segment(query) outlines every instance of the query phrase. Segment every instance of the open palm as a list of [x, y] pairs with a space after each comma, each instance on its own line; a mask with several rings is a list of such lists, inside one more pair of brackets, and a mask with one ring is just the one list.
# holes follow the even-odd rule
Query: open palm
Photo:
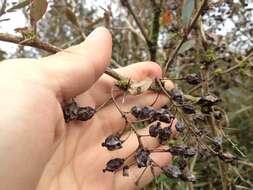
[[[129, 168], [130, 177], [123, 177], [121, 172], [111, 173], [103, 173], [106, 162], [115, 157], [125, 158], [134, 151], [138, 145], [136, 137], [131, 135], [120, 150], [108, 152], [101, 144], [107, 136], [122, 129], [125, 125], [124, 120], [113, 103], [109, 103], [97, 112], [93, 118], [85, 122], [76, 121], [65, 124], [61, 107], [63, 102], [74, 97], [80, 106], [89, 106], [98, 108], [111, 97], [111, 91], [116, 81], [105, 74], [100, 77], [110, 60], [111, 50], [111, 37], [107, 30], [100, 28], [82, 44], [68, 49], [55, 55], [37, 60], [18, 60], [18, 66], [9, 66], [11, 63], [3, 64], [3, 68], [11, 69], [15, 67], [9, 77], [17, 79], [12, 86], [19, 85], [18, 89], [13, 90], [10, 86], [9, 98], [15, 95], [19, 98], [13, 102], [13, 106], [23, 109], [20, 113], [10, 117], [14, 118], [17, 128], [7, 130], [8, 134], [12, 134], [13, 138], [7, 138], [9, 147], [15, 142], [15, 148], [1, 153], [0, 158], [2, 171], [0, 173], [1, 189], [34, 189], [37, 185], [37, 190], [77, 190], [86, 189], [93, 190], [135, 189], [135, 182], [142, 170], [134, 165]], [[138, 80], [157, 77], [161, 76], [161, 70], [156, 64], [149, 62], [143, 62], [117, 70], [123, 75]], [[157, 95], [150, 92], [143, 95], [125, 97], [124, 104], [119, 96], [118, 102], [122, 110], [129, 111], [133, 105], [144, 105], [151, 104]], [[170, 155], [166, 153], [156, 153], [151, 157], [162, 166], [170, 162]], [[153, 176], [148, 169], [138, 186], [143, 186], [152, 180]], [[144, 138], [146, 146], [153, 147], [160, 146], [156, 140], [149, 138]], [[166, 98], [161, 95], [154, 107], [160, 107], [166, 104]], [[2, 150], [6, 150], [6, 143], [0, 143]], [[18, 172], [10, 171], [11, 166], [18, 168]], [[14, 125], [4, 121], [0, 121], [4, 125]], [[144, 128], [140, 133], [148, 134]], [[157, 176], [160, 171], [156, 170]], [[5, 105], [6, 101], [0, 105]]]

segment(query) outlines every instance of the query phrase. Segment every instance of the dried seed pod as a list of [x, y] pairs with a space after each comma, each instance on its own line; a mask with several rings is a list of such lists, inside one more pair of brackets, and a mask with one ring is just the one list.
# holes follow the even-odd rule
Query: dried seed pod
[[181, 175], [182, 174], [180, 170], [177, 166], [172, 165], [170, 166], [169, 166], [165, 168], [163, 168], [164, 174], [168, 177], [174, 179], [178, 179]]
[[196, 114], [193, 116], [193, 120], [195, 124], [202, 123], [202, 122], [206, 123], [207, 121], [207, 117], [203, 114]]
[[140, 117], [142, 119], [146, 119], [151, 118], [155, 115], [156, 111], [151, 107], [146, 106], [144, 107], [143, 107]]
[[180, 179], [187, 182], [195, 182], [196, 180], [196, 176], [188, 172], [184, 172], [180, 175]]
[[79, 107], [78, 109], [77, 118], [75, 119], [82, 121], [86, 121], [92, 118], [96, 112], [97, 111], [93, 108], [88, 106], [86, 107]]
[[187, 75], [184, 79], [188, 84], [195, 85], [200, 84], [202, 81], [201, 77], [197, 74], [189, 74], [191, 75]]
[[187, 114], [192, 114], [196, 113], [195, 108], [193, 105], [187, 104], [183, 104], [182, 107], [182, 111]]
[[175, 88], [171, 90], [170, 93], [172, 100], [173, 100], [180, 104], [183, 103], [184, 98], [183, 97], [183, 93], [179, 90]]
[[121, 168], [124, 163], [124, 159], [120, 158], [117, 158], [113, 159], [107, 162], [106, 167], [107, 168], [103, 169], [103, 172], [110, 171], [108, 172], [113, 172]]
[[171, 113], [169, 109], [162, 108], [160, 111], [162, 114], [167, 114], [171, 115]]
[[179, 167], [179, 168], [181, 171], [185, 169], [187, 165], [187, 160], [185, 158], [181, 158], [178, 163]]
[[148, 167], [146, 166], [150, 165], [150, 151], [148, 149], [140, 148], [136, 151], [135, 157], [137, 164], [137, 165], [139, 168], [144, 167]]
[[191, 157], [195, 155], [197, 151], [196, 150], [195, 148], [190, 148], [184, 145], [175, 145], [177, 146], [173, 146], [169, 148], [169, 151], [172, 155], [177, 156], [175, 155], [180, 155], [186, 157]]
[[116, 150], [122, 148], [122, 143], [123, 143], [117, 135], [112, 135], [108, 136], [105, 140], [106, 141], [102, 143], [102, 146], [107, 148], [108, 150], [113, 151], [111, 150]]
[[166, 127], [164, 128], [159, 130], [158, 137], [160, 144], [161, 144], [166, 141], [169, 140], [170, 137], [172, 133], [172, 131], [170, 127]]
[[178, 155], [183, 155], [185, 151], [187, 148], [185, 145], [177, 145], [170, 147], [169, 150], [170, 153], [175, 156]]
[[149, 129], [149, 133], [151, 137], [157, 137], [160, 129], [161, 129], [161, 124], [162, 123], [158, 122], [157, 123], [150, 126]]
[[123, 176], [129, 176], [129, 165], [128, 167], [127, 165], [123, 167]]
[[221, 111], [214, 111], [213, 113], [216, 120], [221, 120], [223, 116]]
[[142, 112], [142, 109], [139, 107], [135, 106], [131, 108], [131, 113], [135, 118], [139, 118]]
[[77, 118], [78, 108], [79, 108], [77, 104], [73, 99], [71, 102], [66, 103], [63, 107], [63, 111], [65, 122], [67, 123], [71, 121], [76, 119]]
[[213, 95], [209, 95], [201, 97], [199, 101], [198, 100], [198, 104], [205, 106], [212, 106], [216, 104], [221, 101], [217, 96]]
[[175, 126], [175, 127], [178, 132], [182, 132], [186, 129], [186, 125], [184, 123], [177, 121], [176, 125]]
[[171, 118], [169, 114], [161, 114], [158, 119], [159, 119], [159, 121], [166, 123], [170, 123], [171, 122]]
[[186, 157], [190, 157], [194, 156], [197, 152], [198, 151], [194, 148], [191, 148], [187, 147], [184, 152], [183, 156]]
[[218, 154], [218, 157], [223, 161], [227, 163], [229, 163], [234, 164], [238, 159], [239, 161], [239, 158], [235, 156], [230, 153], [226, 152], [228, 153], [222, 153], [222, 152]]
[[215, 137], [212, 142], [212, 147], [215, 152], [219, 152], [221, 150], [222, 144], [222, 138], [220, 137]]

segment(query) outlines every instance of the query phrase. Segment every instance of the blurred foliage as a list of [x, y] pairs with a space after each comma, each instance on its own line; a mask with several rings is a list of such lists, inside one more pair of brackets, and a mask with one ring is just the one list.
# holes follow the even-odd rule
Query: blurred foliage
[[[247, 156], [246, 161], [253, 162], [253, 156], [253, 58], [249, 57], [245, 62], [244, 57], [253, 53], [253, 2], [245, 0], [226, 0], [214, 1], [210, 0], [199, 20], [180, 50], [166, 74], [170, 78], [175, 79], [183, 77], [190, 73], [196, 73], [205, 77], [214, 76], [210, 83], [209, 92], [217, 95], [222, 98], [222, 107], [226, 111], [229, 122], [229, 126], [224, 129], [234, 143], [238, 144], [238, 148]], [[150, 59], [150, 53], [148, 45], [139, 27], [131, 14], [124, 4], [117, 0], [104, 1], [104, 4], [98, 1], [72, 0], [49, 0], [48, 9], [42, 20], [38, 21], [37, 32], [37, 37], [44, 41], [48, 42], [62, 48], [66, 48], [79, 43], [95, 28], [99, 26], [105, 26], [111, 31], [113, 38], [113, 53], [111, 66], [115, 68]], [[159, 40], [155, 41], [156, 49], [156, 62], [163, 67], [184, 33], [185, 25], [192, 16], [191, 9], [195, 9], [201, 2], [196, 0], [194, 4], [188, 4], [195, 1], [173, 0], [129, 0], [131, 6], [148, 37], [152, 39], [156, 34]], [[222, 189], [215, 160], [211, 160], [207, 163], [197, 162], [195, 166], [199, 180], [194, 185], [194, 189]], [[253, 168], [246, 165], [238, 165], [227, 169], [229, 181], [231, 189], [252, 189], [247, 181], [253, 181]], [[186, 183], [168, 179], [166, 176], [162, 175], [146, 189], [166, 189], [181, 190], [189, 188]], [[48, 55], [45, 51], [37, 49], [26, 49], [19, 46], [13, 54], [4, 49], [0, 50], [0, 61], [6, 57], [38, 57]], [[160, 5], [161, 14], [158, 19], [159, 23], [158, 33], [154, 34], [156, 10], [153, 5], [154, 2]], [[180, 80], [176, 80], [177, 84], [187, 95], [194, 87]], [[189, 94], [194, 95], [203, 94], [203, 89], [200, 88]], [[23, 7], [23, 13], [28, 19], [27, 7]], [[239, 172], [241, 177], [235, 172], [230, 172], [234, 167]], [[13, 7], [12, 3], [8, 1], [7, 8]], [[230, 143], [224, 142], [225, 148], [230, 147]], [[0, 22], [9, 22], [2, 20], [0, 16]], [[207, 76], [203, 76], [204, 69]], [[245, 176], [246, 182], [241, 178]], [[188, 11], [181, 13], [184, 9]], [[237, 64], [236, 68], [231, 70]]]

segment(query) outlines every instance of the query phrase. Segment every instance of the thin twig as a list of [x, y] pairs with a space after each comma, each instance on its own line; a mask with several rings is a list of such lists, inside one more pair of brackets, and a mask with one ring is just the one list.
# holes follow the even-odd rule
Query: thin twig
[[182, 39], [179, 42], [175, 49], [172, 53], [172, 54], [169, 58], [164, 68], [164, 72], [163, 75], [164, 77], [167, 72], [169, 68], [177, 54], [180, 48], [187, 39], [189, 34], [197, 21], [205, 6], [207, 2], [207, 0], [203, 0], [200, 6], [192, 20], [189, 26], [185, 32]]
[[29, 40], [24, 42], [24, 38], [15, 36], [10, 34], [0, 33], [0, 40], [2, 41], [15, 43], [21, 45], [20, 43], [22, 43], [23, 46], [29, 46], [41, 49], [51, 53], [56, 53], [60, 51], [61, 51], [61, 49], [48, 43], [43, 42], [36, 38], [32, 40]]
[[123, 6], [125, 6], [128, 10], [129, 12], [133, 17], [135, 21], [143, 36], [147, 43], [147, 44], [151, 42], [148, 41], [150, 41], [146, 32], [145, 31], [144, 27], [142, 25], [137, 16], [133, 10], [128, 0], [121, 0]]
[[[242, 60], [238, 62], [236, 62], [238, 63], [225, 70], [220, 72], [219, 74], [226, 74], [231, 72], [242, 66], [244, 64], [246, 64], [244, 63], [253, 56], [253, 51], [251, 52]], [[197, 90], [201, 87], [201, 84], [200, 84], [196, 86], [189, 91], [188, 94], [190, 94]], [[215, 74], [211, 76], [210, 77], [208, 80], [208, 82], [212, 81], [216, 76]]]

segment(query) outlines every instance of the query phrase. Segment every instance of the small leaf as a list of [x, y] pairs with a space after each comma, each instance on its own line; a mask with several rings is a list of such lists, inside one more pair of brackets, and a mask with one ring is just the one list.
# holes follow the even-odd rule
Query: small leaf
[[136, 81], [133, 82], [128, 90], [128, 92], [132, 95], [137, 95], [142, 93], [148, 90], [152, 84], [153, 82], [153, 80], [149, 78], [149, 79], [144, 80], [139, 82], [138, 80], [138, 82]]
[[47, 0], [33, 0], [31, 4], [30, 16], [31, 20], [31, 21], [36, 22], [42, 18], [45, 13], [47, 9], [48, 4]]
[[70, 8], [66, 8], [65, 10], [65, 14], [68, 20], [74, 25], [78, 27], [79, 27], [79, 23], [76, 16]]
[[6, 12], [11, 12], [17, 10], [15, 9], [20, 9], [25, 7], [30, 4], [30, 0], [26, 0], [22, 1], [20, 3], [16, 4], [12, 7], [7, 10]]
[[181, 52], [181, 54], [194, 47], [196, 44], [195, 40], [188, 40], [190, 41], [185, 41], [187, 42], [183, 43], [179, 51], [180, 54]]
[[184, 0], [182, 11], [182, 22], [185, 27], [187, 27], [191, 19], [192, 14], [194, 9], [195, 0]]

